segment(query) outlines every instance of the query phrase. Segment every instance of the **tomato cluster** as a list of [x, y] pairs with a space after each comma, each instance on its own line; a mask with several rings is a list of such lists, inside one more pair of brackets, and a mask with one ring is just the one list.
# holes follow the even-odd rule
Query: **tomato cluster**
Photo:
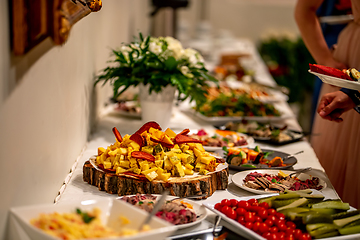
[[267, 239], [272, 240], [310, 240], [311, 236], [307, 233], [304, 233], [301, 229], [297, 229], [294, 222], [286, 220], [284, 214], [278, 212], [274, 209], [269, 207], [267, 202], [258, 203], [257, 199], [250, 199], [246, 201], [244, 200], [239, 201], [235, 199], [224, 199], [220, 202], [215, 204], [214, 208], [224, 214], [228, 217], [236, 221]]

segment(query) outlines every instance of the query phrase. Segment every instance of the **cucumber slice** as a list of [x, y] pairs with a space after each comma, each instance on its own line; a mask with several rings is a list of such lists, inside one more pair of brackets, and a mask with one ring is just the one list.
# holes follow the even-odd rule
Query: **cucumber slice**
[[293, 208], [303, 206], [307, 204], [308, 203], [308, 199], [304, 198], [299, 198], [301, 199], [298, 199], [295, 201], [287, 205], [276, 209], [278, 211], [279, 211], [289, 208]]
[[298, 207], [300, 208], [289, 208], [279, 211], [279, 212], [284, 214], [286, 218], [290, 219], [291, 221], [300, 220], [302, 220], [301, 219], [303, 215], [301, 214], [309, 212], [310, 209], [306, 208], [302, 208]]
[[339, 219], [334, 220], [334, 224], [338, 226], [338, 227], [342, 227], [350, 223], [360, 219], [360, 214], [359, 214], [345, 218]]
[[304, 224], [322, 223], [332, 223], [333, 221], [331, 215], [327, 214], [316, 213], [309, 211], [311, 212], [307, 212], [302, 218], [303, 225]]
[[299, 199], [300, 198], [293, 198], [289, 199], [276, 199], [272, 201], [272, 207], [275, 208], [279, 208], [290, 204], [295, 201]]
[[353, 226], [344, 228], [341, 228], [337, 231], [339, 231], [341, 235], [346, 235], [360, 233], [360, 225], [355, 225], [357, 226]]
[[[335, 230], [337, 233], [337, 228], [334, 224], [328, 223], [329, 224], [323, 223], [323, 225], [322, 226], [310, 231], [308, 230], [308, 233], [313, 237], [317, 238], [322, 235], [334, 232]], [[307, 229], [308, 226], [307, 224], [306, 229]], [[309, 225], [311, 225], [310, 223]]]
[[314, 208], [331, 208], [336, 209], [349, 210], [350, 208], [350, 207], [349, 203], [345, 203], [341, 201], [335, 200], [331, 200], [329, 201], [325, 201], [318, 203], [314, 204], [313, 203], [311, 207]]
[[337, 213], [332, 215], [332, 217], [334, 220], [339, 219], [340, 219], [353, 216], [359, 214], [360, 212], [360, 210], [353, 210], [355, 211], [350, 211]]
[[350, 227], [358, 225], [360, 225], [360, 219], [359, 219], [357, 220], [356, 220], [350, 223], [345, 225], [344, 228]]
[[323, 228], [324, 227], [328, 227], [328, 228], [336, 226], [334, 224], [330, 223], [316, 223], [314, 224], [307, 224], [306, 227], [307, 232], [313, 231], [317, 229]]
[[340, 235], [339, 234], [339, 232], [337, 231], [334, 231], [330, 232], [313, 237], [316, 239], [328, 238], [336, 236]]

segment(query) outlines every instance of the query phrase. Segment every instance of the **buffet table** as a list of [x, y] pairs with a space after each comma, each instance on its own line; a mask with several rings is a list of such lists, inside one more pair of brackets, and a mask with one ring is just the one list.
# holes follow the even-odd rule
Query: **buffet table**
[[[113, 195], [100, 191], [95, 187], [83, 181], [83, 164], [92, 156], [97, 154], [97, 147], [106, 147], [114, 142], [115, 138], [112, 132], [112, 128], [116, 127], [122, 135], [131, 134], [138, 130], [143, 124], [141, 120], [137, 118], [119, 116], [113, 109], [113, 107], [109, 106], [105, 108], [95, 131], [83, 152], [74, 165], [72, 170], [65, 180], [64, 184], [56, 200], [57, 205], [73, 201], [79, 201], [91, 199], [101, 199], [105, 197], [117, 198], [117, 195]], [[328, 186], [321, 192], [329, 198], [338, 198], [338, 195], [332, 186], [308, 141], [304, 140], [281, 146], [274, 146], [256, 142], [261, 148], [272, 149], [290, 154], [295, 153], [301, 150], [305, 152], [296, 156], [298, 162], [293, 167], [294, 170], [312, 166], [312, 170], [307, 174], [319, 177], [325, 181]], [[222, 49], [218, 47], [218, 51], [231, 51], [238, 50], [244, 52], [244, 51], [251, 55], [250, 64], [256, 70], [255, 78], [262, 84], [270, 86], [276, 86], [275, 82], [270, 75], [256, 50], [255, 46], [249, 41], [245, 39], [234, 42], [232, 48], [228, 46]], [[176, 134], [186, 128], [193, 129], [215, 129], [212, 125], [200, 119], [188, 112], [181, 111], [180, 107], [175, 107], [169, 126]], [[209, 201], [219, 201], [225, 198], [230, 199], [236, 197], [252, 196], [254, 193], [243, 190], [235, 185], [231, 180], [236, 171], [230, 170], [229, 183], [227, 190], [218, 190], [208, 199], [196, 201], [200, 204]], [[177, 231], [175, 235], [181, 235], [189, 232], [193, 233], [213, 228], [215, 214], [207, 210], [208, 214], [206, 219], [197, 225]], [[286, 124], [290, 129], [301, 131], [301, 128], [294, 117], [282, 120], [281, 124]], [[284, 101], [282, 104], [283, 110], [288, 114], [294, 116], [288, 104]], [[225, 222], [219, 223], [236, 232], [237, 229], [234, 229]], [[207, 62], [209, 69], [213, 66], [213, 62]]]
[[[55, 200], [56, 204], [66, 204], [72, 202], [77, 202], [87, 200], [98, 200], [106, 198], [118, 198], [119, 196], [115, 194], [109, 194], [103, 191], [99, 191], [98, 188], [89, 184], [83, 180], [83, 164], [91, 157], [97, 154], [97, 150], [100, 146], [105, 148], [115, 142], [115, 138], [111, 128], [116, 127], [122, 135], [135, 133], [144, 123], [138, 118], [120, 116], [114, 109], [112, 105], [105, 107], [97, 126], [89, 141], [67, 176]], [[257, 142], [253, 146], [258, 145], [262, 148], [271, 149], [290, 154], [303, 151], [303, 153], [296, 156], [297, 162], [291, 169], [300, 169], [308, 167], [313, 167], [307, 174], [321, 178], [326, 182], [327, 187], [321, 191], [327, 198], [339, 198], [317, 158], [313, 150], [308, 141], [305, 138], [300, 141], [280, 146], [275, 146]], [[273, 87], [277, 85], [272, 78], [251, 41], [242, 38], [242, 40], [233, 41], [233, 45], [228, 44], [222, 48], [217, 46], [216, 50], [220, 52], [237, 52], [246, 53], [252, 57], [247, 59], [247, 64], [253, 68], [255, 73], [254, 79], [259, 83]], [[184, 129], [202, 129], [209, 130], [216, 129], [211, 124], [197, 117], [190, 112], [182, 111], [182, 106], [176, 106], [173, 110], [172, 117], [169, 126], [174, 132], [178, 133]], [[217, 190], [213, 195], [206, 199], [195, 201], [200, 204], [210, 201], [220, 201], [225, 198], [229, 199], [240, 197], [252, 196], [255, 194], [237, 187], [232, 181], [232, 176], [238, 172], [231, 170], [229, 172], [229, 184], [227, 190]], [[207, 231], [212, 233], [216, 215], [207, 209], [207, 215], [206, 219], [195, 225], [178, 230], [169, 238], [176, 238], [189, 234], [193, 234]], [[281, 124], [285, 124], [291, 129], [301, 131], [301, 128], [298, 123], [288, 104], [285, 101], [281, 102], [282, 107], [282, 111], [291, 117], [281, 120]], [[241, 235], [240, 231], [224, 221], [221, 221], [219, 225], [224, 226]], [[213, 61], [207, 62], [208, 68], [212, 68], [218, 59], [214, 58]], [[20, 239], [29, 239], [25, 235]]]

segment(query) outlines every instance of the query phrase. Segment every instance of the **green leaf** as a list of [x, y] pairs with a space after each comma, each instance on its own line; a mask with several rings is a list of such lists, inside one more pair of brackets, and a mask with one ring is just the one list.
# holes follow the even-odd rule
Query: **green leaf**
[[170, 57], [163, 63], [165, 63], [165, 67], [169, 70], [171, 71], [175, 70], [177, 66], [177, 62], [175, 58], [174, 57]]

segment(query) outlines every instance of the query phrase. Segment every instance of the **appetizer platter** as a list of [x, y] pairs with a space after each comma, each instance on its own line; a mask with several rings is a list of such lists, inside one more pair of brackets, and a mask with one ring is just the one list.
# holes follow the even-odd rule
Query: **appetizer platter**
[[287, 125], [280, 126], [276, 126], [270, 123], [261, 123], [254, 121], [248, 121], [244, 120], [240, 122], [229, 122], [224, 125], [219, 127], [221, 129], [236, 131], [247, 135], [253, 137], [256, 141], [260, 141], [265, 142], [276, 145], [282, 145], [287, 144], [301, 140], [304, 137], [304, 133], [294, 130], [288, 129]]
[[309, 68], [309, 73], [313, 74], [317, 76], [325, 83], [336, 86], [360, 91], [360, 75], [359, 71], [353, 68], [341, 70], [325, 66], [313, 64], [309, 64], [310, 70]]
[[[176, 226], [180, 229], [190, 227], [198, 224], [206, 218], [207, 214], [205, 207], [198, 203], [187, 199], [179, 199], [173, 196], [167, 196], [166, 202], [156, 214], [156, 216]], [[129, 203], [147, 212], [151, 212], [157, 200], [161, 195], [155, 194], [135, 194], [137, 195], [132, 195], [120, 197], [118, 199]]]
[[214, 152], [220, 156], [224, 156], [225, 160], [229, 165], [230, 169], [242, 171], [244, 170], [267, 169], [287, 169], [291, 167], [297, 163], [297, 159], [289, 154], [269, 149], [261, 149], [258, 145], [254, 149], [248, 148], [228, 148], [224, 147], [223, 150], [218, 151]]
[[198, 130], [190, 130], [189, 137], [202, 141], [203, 146], [206, 151], [213, 151], [220, 150], [224, 147], [242, 147], [254, 144], [254, 139], [245, 134], [233, 131], [221, 130], [217, 129], [213, 130], [207, 130], [202, 129]]
[[208, 201], [202, 204], [233, 226], [237, 233], [249, 239], [296, 239], [300, 240], [323, 239], [335, 240], [356, 239], [360, 239], [360, 211], [353, 208], [347, 203], [343, 202], [339, 199], [330, 199], [319, 192], [315, 190], [302, 190], [298, 191], [286, 191], [286, 193], [262, 195], [212, 201]]
[[316, 177], [303, 173], [301, 173], [297, 176], [289, 176], [290, 174], [295, 173], [295, 171], [281, 170], [249, 170], [245, 171], [239, 172], [232, 176], [232, 182], [237, 186], [247, 191], [257, 194], [267, 194], [272, 192], [276, 193], [281, 192], [288, 190], [292, 190], [292, 191], [308, 189], [322, 190], [326, 188], [326, 182], [320, 178]]
[[181, 133], [177, 134], [168, 128], [163, 133], [160, 126], [155, 122], [148, 122], [141, 127], [138, 131], [131, 135], [122, 136], [114, 127], [115, 143], [106, 148], [102, 147], [98, 147], [98, 153], [85, 162], [83, 168], [83, 180], [103, 191], [113, 194], [124, 195], [130, 195], [139, 193], [144, 194], [159, 194], [167, 189], [172, 196], [186, 197], [190, 195], [199, 195], [206, 194], [201, 198], [206, 198], [212, 195], [214, 191], [226, 189], [228, 184], [228, 165], [220, 158], [216, 158], [204, 149], [200, 141], [192, 138], [188, 136], [190, 129], [184, 129]]
[[139, 230], [141, 224], [149, 214], [123, 201], [119, 201], [115, 199], [105, 198], [100, 200], [89, 200], [77, 202], [77, 201], [61, 204], [46, 204], [12, 208], [10, 211], [15, 220], [24, 230], [30, 239], [52, 240], [65, 239], [95, 239], [103, 240], [108, 239], [139, 240], [145, 238], [151, 240], [163, 239], [170, 235], [177, 230], [177, 227], [167, 222], [157, 218], [153, 218], [151, 222]]

